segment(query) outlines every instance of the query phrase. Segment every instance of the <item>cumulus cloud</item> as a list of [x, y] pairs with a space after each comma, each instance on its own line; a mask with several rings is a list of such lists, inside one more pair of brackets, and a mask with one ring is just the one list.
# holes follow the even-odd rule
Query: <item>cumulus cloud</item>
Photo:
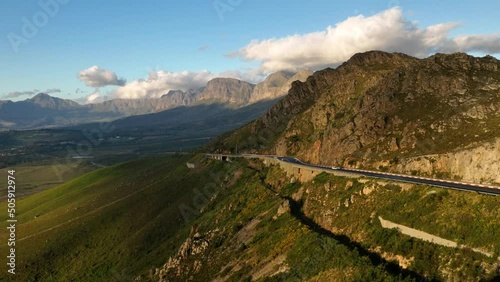
[[441, 50], [443, 52], [454, 52], [458, 51], [465, 52], [478, 52], [490, 54], [495, 54], [500, 53], [500, 32], [492, 34], [480, 35], [466, 35], [458, 36], [450, 40], [445, 44], [443, 46]]
[[104, 99], [103, 95], [99, 92], [95, 92], [89, 95], [86, 99], [85, 104], [90, 104], [99, 103], [104, 101]]
[[80, 71], [78, 75], [78, 79], [84, 82], [87, 86], [94, 87], [101, 87], [110, 85], [114, 85], [121, 86], [125, 85], [126, 81], [125, 79], [117, 77], [116, 73], [106, 69], [101, 68], [98, 66], [93, 66], [89, 68], [81, 71]]
[[218, 77], [226, 77], [238, 79], [244, 81], [255, 84], [260, 82], [265, 79], [266, 75], [262, 70], [257, 68], [258, 69], [246, 69], [242, 71], [240, 70], [231, 70], [223, 72], [218, 75]]
[[208, 81], [216, 77], [216, 75], [206, 70], [195, 72], [188, 71], [176, 72], [162, 71], [150, 72], [148, 78], [133, 81], [117, 89], [111, 94], [112, 98], [132, 99], [149, 98], [158, 98], [172, 90], [180, 90], [185, 91], [189, 89], [196, 89], [205, 86]]
[[54, 93], [59, 93], [62, 91], [59, 89], [55, 88], [51, 88], [49, 89], [44, 90], [46, 91], [41, 91], [37, 89], [32, 90], [28, 91], [16, 91], [12, 92], [2, 95], [3, 98], [11, 99], [23, 96], [32, 96], [39, 93], [51, 94]]
[[232, 70], [219, 73], [215, 73], [205, 70], [194, 72], [190, 71], [172, 72], [162, 70], [158, 71], [150, 72], [148, 78], [132, 81], [123, 86], [118, 88], [110, 94], [110, 98], [115, 99], [131, 99], [158, 98], [172, 90], [178, 90], [185, 91], [191, 89], [198, 89], [205, 86], [208, 81], [217, 77], [226, 77], [233, 78], [252, 83], [256, 83], [262, 81], [265, 77], [261, 70], [257, 69], [247, 69], [242, 71], [238, 70]]
[[282, 70], [297, 70], [305, 68], [316, 69], [328, 66], [337, 65], [350, 58], [353, 54], [370, 50], [381, 50], [391, 52], [402, 52], [419, 57], [423, 57], [436, 52], [477, 52], [500, 53], [500, 40], [499, 33], [487, 35], [466, 35], [450, 38], [450, 31], [458, 27], [458, 23], [449, 22], [421, 28], [416, 23], [405, 19], [400, 7], [395, 7], [368, 17], [361, 15], [351, 17], [333, 26], [329, 26], [323, 31], [263, 40], [255, 40], [239, 50], [228, 55], [232, 57], [239, 57], [249, 61], [256, 61], [261, 62], [260, 68], [264, 73], [268, 73]]

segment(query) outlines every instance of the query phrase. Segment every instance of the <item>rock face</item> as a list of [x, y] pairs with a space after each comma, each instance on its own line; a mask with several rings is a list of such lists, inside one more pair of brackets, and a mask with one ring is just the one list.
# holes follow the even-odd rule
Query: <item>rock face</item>
[[438, 172], [445, 172], [449, 173], [449, 178], [458, 178], [464, 181], [478, 183], [500, 183], [500, 138], [497, 138], [495, 141], [483, 143], [476, 147], [462, 150], [445, 154], [427, 155], [405, 159], [396, 165], [396, 170], [406, 173], [410, 173], [413, 171], [418, 171], [424, 174], [433, 176]]
[[190, 90], [185, 92], [178, 90], [169, 92], [158, 99], [140, 99], [136, 100], [128, 99], [117, 99], [105, 101], [101, 103], [87, 105], [91, 112], [111, 112], [124, 115], [134, 115], [157, 112], [176, 107], [183, 106], [188, 106], [194, 102], [196, 97], [203, 89], [196, 90]]
[[[294, 155], [307, 162], [376, 169], [384, 167], [390, 171], [413, 170], [473, 179], [483, 178], [498, 182], [498, 178], [493, 176], [483, 163], [494, 164], [500, 157], [487, 143], [500, 136], [500, 61], [490, 56], [479, 58], [460, 53], [447, 55], [437, 54], [425, 59], [418, 59], [403, 54], [372, 51], [355, 55], [336, 69], [326, 69], [315, 73], [304, 82], [295, 82], [286, 97], [268, 111], [268, 113], [242, 130], [257, 137], [258, 142], [245, 147], [247, 151], [257, 151], [281, 155]], [[467, 154], [473, 154], [470, 147], [483, 148], [481, 157], [470, 157], [467, 163], [471, 173], [452, 165], [435, 165], [428, 169], [424, 163], [415, 161], [418, 156], [439, 154], [457, 162], [465, 161]], [[260, 138], [263, 132], [268, 132], [265, 138]], [[234, 139], [229, 137], [226, 143]]]
[[272, 100], [282, 96], [286, 95], [291, 86], [292, 82], [297, 80], [304, 81], [311, 73], [306, 70], [297, 73], [279, 72], [270, 75], [262, 82], [256, 85], [232, 78], [216, 78], [208, 82], [206, 86], [200, 89], [184, 91], [178, 90], [172, 90], [158, 99], [139, 99], [135, 100], [127, 99], [116, 99], [107, 101], [100, 103], [88, 105], [91, 112], [110, 112], [128, 115], [134, 115], [157, 112], [176, 107], [202, 104], [217, 103], [227, 104], [233, 107], [241, 107], [264, 100]]
[[196, 98], [196, 102], [212, 102], [227, 103], [235, 105], [240, 106], [248, 104], [249, 100], [254, 88], [254, 85], [243, 81], [231, 78], [215, 78], [208, 82], [205, 88]]
[[155, 269], [151, 271], [152, 275], [150, 276], [157, 276], [158, 281], [165, 282], [179, 279], [181, 276], [191, 272], [195, 274], [199, 272], [204, 263], [207, 259], [206, 252], [214, 237], [220, 232], [218, 229], [211, 231], [206, 234], [201, 234], [193, 227], [188, 238], [186, 240], [179, 248], [176, 255], [169, 258], [167, 262], [159, 269]]
[[46, 108], [60, 110], [76, 109], [81, 107], [79, 104], [71, 100], [65, 99], [61, 99], [56, 97], [52, 97], [48, 95], [43, 93], [38, 94], [32, 98], [27, 100], [27, 102], [30, 102], [41, 107], [42, 108]]
[[313, 73], [308, 70], [303, 70], [295, 74], [290, 72], [281, 71], [270, 75], [262, 82], [256, 85], [252, 94], [249, 101], [251, 103], [261, 100], [269, 99], [273, 99], [281, 97], [287, 94], [290, 89], [293, 82], [298, 80], [303, 82]]

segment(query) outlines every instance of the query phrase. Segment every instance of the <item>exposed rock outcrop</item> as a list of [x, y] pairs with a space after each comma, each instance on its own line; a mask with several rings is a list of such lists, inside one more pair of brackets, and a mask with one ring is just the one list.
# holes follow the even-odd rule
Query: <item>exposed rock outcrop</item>
[[483, 143], [476, 147], [461, 150], [444, 154], [428, 155], [405, 159], [401, 160], [394, 170], [409, 174], [413, 171], [418, 171], [423, 174], [434, 176], [440, 173], [449, 173], [449, 177], [455, 179], [459, 179], [467, 182], [482, 183], [500, 184], [500, 137], [495, 140], [496, 141]]
[[169, 257], [168, 261], [160, 269], [155, 269], [152, 273], [157, 276], [160, 282], [165, 282], [177, 279], [179, 277], [184, 276], [188, 273], [198, 273], [202, 267], [203, 262], [206, 262], [206, 258], [204, 254], [210, 245], [214, 237], [219, 233], [218, 229], [202, 234], [197, 231], [195, 227], [193, 227], [188, 238], [186, 240], [179, 248], [176, 255]]
[[[494, 138], [500, 137], [500, 86], [500, 61], [490, 56], [479, 58], [460, 53], [452, 54], [437, 54], [425, 59], [418, 59], [403, 54], [372, 51], [354, 55], [350, 60], [335, 69], [326, 69], [315, 73], [304, 82], [295, 82], [286, 97], [268, 111], [265, 115], [242, 130], [253, 135], [258, 142], [248, 142], [247, 151], [262, 152], [279, 155], [294, 155], [307, 162], [352, 167], [363, 167], [371, 169], [410, 170], [429, 174], [433, 173], [450, 174], [465, 180], [485, 180], [498, 182], [498, 176], [492, 175], [500, 155], [486, 144]], [[425, 161], [419, 162], [416, 157], [436, 154], [444, 156], [430, 167]], [[485, 149], [470, 150], [479, 146]], [[228, 143], [235, 138], [228, 138]]]
[[290, 72], [281, 71], [283, 72], [277, 72], [270, 75], [262, 82], [256, 85], [252, 94], [249, 100], [250, 104], [251, 103], [261, 100], [278, 98], [287, 94], [291, 87], [294, 81], [299, 81], [303, 82], [313, 73], [308, 70], [303, 70], [295, 74]]

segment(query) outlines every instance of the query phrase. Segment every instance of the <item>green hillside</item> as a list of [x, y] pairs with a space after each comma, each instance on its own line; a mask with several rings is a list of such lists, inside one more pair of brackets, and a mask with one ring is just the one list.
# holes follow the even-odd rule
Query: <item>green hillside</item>
[[[382, 229], [377, 216], [493, 253], [493, 257], [500, 255], [500, 247], [494, 234], [499, 234], [498, 198], [410, 185], [404, 186], [361, 179], [357, 180], [320, 174], [312, 181], [305, 183], [295, 182], [276, 166], [266, 167], [260, 161], [238, 160], [229, 163], [206, 159], [199, 155], [144, 159], [97, 170], [67, 183], [18, 201], [17, 266], [15, 280], [3, 273], [1, 279], [8, 281], [134, 281], [291, 281], [399, 281], [442, 280], [449, 277], [464, 280], [494, 280], [498, 265], [495, 259], [470, 250], [443, 247], [406, 236], [394, 230]], [[195, 163], [195, 169], [187, 169], [186, 162]], [[3, 244], [1, 252], [8, 252]], [[0, 239], [6, 241], [5, 233]]]
[[[98, 170], [64, 184], [18, 201], [17, 206], [17, 248], [18, 256], [16, 281], [104, 281], [117, 275], [132, 274], [142, 271], [147, 266], [161, 262], [169, 251], [168, 240], [175, 234], [181, 234], [179, 227], [182, 223], [178, 208], [178, 203], [187, 202], [192, 198], [192, 189], [203, 185], [209, 177], [208, 169], [217, 169], [217, 166], [191, 171], [184, 164], [188, 157], [170, 157], [146, 159]], [[6, 245], [2, 244], [1, 253], [7, 253]], [[7, 234], [2, 233], [0, 240], [6, 241]], [[6, 211], [6, 202], [2, 201], [2, 209]], [[6, 214], [2, 213], [0, 219], [6, 221]], [[6, 279], [4, 271], [1, 276]]]
[[[2, 273], [0, 280], [25, 281], [413, 281], [500, 281], [500, 197], [363, 178], [336, 177], [325, 173], [309, 178], [311, 171], [301, 170], [290, 176], [279, 166], [267, 166], [260, 160], [235, 159], [227, 162], [208, 159], [203, 155], [174, 155], [166, 157], [151, 157], [96, 170], [66, 183], [17, 200], [17, 273], [15, 277]], [[479, 183], [500, 183], [499, 94], [500, 61], [490, 57], [477, 58], [463, 54], [435, 55], [425, 59], [417, 59], [398, 53], [368, 52], [356, 55], [337, 68], [318, 71], [305, 82], [294, 82], [288, 96], [282, 99], [263, 116], [238, 130], [225, 134], [200, 151], [252, 152], [263, 154], [294, 155], [308, 162], [456, 179]], [[225, 116], [214, 116], [196, 128], [209, 130], [225, 124]], [[249, 108], [241, 113], [250, 119], [255, 113]], [[119, 149], [110, 144], [101, 146], [102, 150]], [[8, 234], [1, 233], [0, 240], [6, 243]], [[7, 214], [1, 212], [0, 219], [6, 223]], [[0, 252], [9, 253], [5, 244], [0, 247]], [[138, 150], [135, 144], [125, 144], [131, 149]], [[6, 210], [6, 202], [2, 201], [0, 209]], [[165, 141], [157, 140], [159, 146], [165, 146]], [[298, 179], [311, 179], [302, 183]]]

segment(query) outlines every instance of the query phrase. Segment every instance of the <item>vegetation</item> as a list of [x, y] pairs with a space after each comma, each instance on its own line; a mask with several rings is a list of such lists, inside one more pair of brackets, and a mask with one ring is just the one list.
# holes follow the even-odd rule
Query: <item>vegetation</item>
[[66, 163], [56, 163], [50, 164], [50, 162], [43, 162], [33, 165], [21, 165], [9, 167], [11, 169], [16, 171], [16, 177], [18, 180], [16, 183], [16, 192], [17, 196], [23, 196], [33, 194], [58, 185], [82, 175], [91, 171], [97, 168], [88, 161], [79, 162], [73, 161]]
[[[235, 159], [231, 162], [211, 161], [199, 155], [195, 157], [177, 156], [149, 158], [100, 169], [61, 185], [18, 201], [18, 262], [17, 277], [24, 281], [88, 281], [133, 280], [139, 275], [143, 281], [157, 281], [161, 275], [167, 275], [170, 281], [207, 281], [218, 277], [233, 281], [323, 281], [327, 280], [350, 281], [409, 281], [454, 279], [465, 280], [492, 280], [498, 278], [494, 259], [467, 249], [451, 249], [409, 237], [394, 230], [382, 229], [377, 216], [454, 241], [500, 255], [498, 232], [498, 198], [405, 184], [405, 186], [362, 179], [350, 179], [321, 173], [308, 183], [292, 182], [278, 166], [264, 166], [261, 162]], [[205, 247], [196, 248], [193, 244], [197, 240], [208, 242]], [[180, 259], [177, 265], [168, 265], [169, 258]], [[195, 169], [187, 169], [185, 162], [195, 163]], [[0, 220], [6, 220], [5, 215], [0, 215]], [[5, 233], [0, 240], [6, 240]], [[6, 252], [5, 245], [0, 250]]]
[[[18, 240], [16, 278], [22, 281], [109, 281], [121, 276], [132, 277], [152, 265], [160, 265], [172, 251], [173, 246], [168, 242], [176, 235], [182, 234], [182, 227], [183, 220], [178, 207], [181, 203], [191, 203], [194, 189], [209, 181], [210, 169], [215, 172], [221, 169], [221, 164], [189, 170], [184, 164], [189, 158], [185, 156], [150, 158], [97, 170], [64, 184], [17, 201], [17, 236]], [[6, 253], [7, 247], [4, 243], [0, 248], [0, 252]], [[2, 232], [0, 239], [5, 242], [7, 234]], [[5, 222], [7, 215], [2, 213], [0, 219]], [[1, 208], [6, 211], [6, 202], [2, 201]], [[4, 271], [0, 280], [8, 279]]]
[[[312, 182], [304, 184], [304, 188], [311, 192], [303, 197], [305, 213], [316, 220], [320, 225], [330, 230], [336, 230], [340, 233], [352, 238], [367, 248], [407, 266], [409, 270], [431, 280], [444, 280], [448, 279], [465, 280], [493, 280], [499, 278], [497, 259], [500, 255], [500, 243], [494, 234], [498, 234], [500, 225], [497, 209], [499, 202], [498, 197], [428, 187], [423, 185], [397, 184], [365, 179], [356, 180], [320, 174]], [[395, 230], [383, 229], [378, 219], [379, 217], [447, 239], [472, 248], [477, 248], [492, 254], [491, 257], [465, 249], [455, 249], [440, 246], [404, 235]]]

